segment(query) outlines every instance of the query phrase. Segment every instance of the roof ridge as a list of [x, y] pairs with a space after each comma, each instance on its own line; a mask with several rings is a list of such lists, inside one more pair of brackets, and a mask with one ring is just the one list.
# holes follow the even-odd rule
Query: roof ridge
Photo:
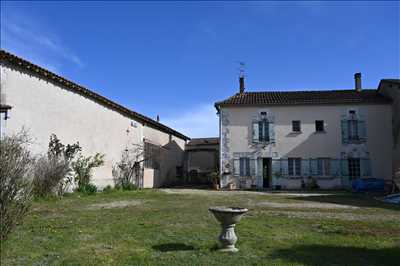
[[42, 78], [60, 84], [65, 87], [79, 94], [90, 98], [95, 101], [99, 102], [104, 105], [121, 113], [131, 117], [132, 119], [136, 119], [142, 122], [148, 123], [157, 129], [169, 133], [186, 140], [190, 139], [190, 138], [179, 132], [169, 127], [146, 116], [136, 112], [103, 96], [98, 93], [91, 90], [87, 88], [44, 68], [18, 56], [11, 53], [3, 49], [0, 49], [0, 62], [4, 61], [10, 63], [15, 66], [19, 67], [38, 75]]
[[[252, 93], [306, 93], [325, 92], [356, 92], [356, 90], [354, 89], [334, 89], [330, 90], [289, 90], [285, 91], [281, 90], [260, 91], [246, 91], [243, 93], [241, 94]], [[373, 89], [367, 88], [369, 89], [362, 89], [361, 92], [364, 91], [377, 91], [377, 89]], [[236, 93], [235, 95], [240, 95], [240, 93]]]

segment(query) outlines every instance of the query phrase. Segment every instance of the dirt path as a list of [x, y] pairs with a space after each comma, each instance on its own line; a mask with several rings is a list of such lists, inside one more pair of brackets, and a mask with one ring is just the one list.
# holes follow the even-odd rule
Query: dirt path
[[278, 192], [264, 191], [266, 192], [260, 191], [216, 191], [212, 190], [190, 189], [172, 189], [169, 188], [165, 189], [160, 189], [160, 191], [170, 194], [184, 194], [193, 195], [214, 196], [218, 196], [223, 195], [223, 196], [246, 195], [261, 195], [282, 196], [305, 197], [317, 196], [321, 196], [334, 195], [333, 193], [320, 193], [306, 192], [302, 193], [292, 192], [294, 193], [286, 192]]
[[362, 214], [339, 212], [332, 213], [328, 212], [320, 212], [298, 211], [277, 211], [260, 211], [269, 215], [281, 216], [285, 216], [289, 218], [315, 219], [334, 219], [348, 221], [397, 221], [400, 219], [400, 215], [391, 215], [387, 214], [383, 215]]
[[260, 206], [262, 206], [274, 208], [293, 208], [297, 209], [298, 208], [302, 209], [307, 208], [331, 209], [359, 209], [359, 207], [347, 205], [338, 204], [330, 203], [321, 203], [317, 202], [313, 203], [280, 203], [268, 201], [264, 201], [262, 202], [258, 202], [253, 205]]
[[118, 208], [122, 208], [126, 207], [142, 205], [145, 202], [142, 200], [126, 200], [122, 201], [116, 201], [104, 203], [92, 204], [88, 206], [88, 209], [92, 210], [107, 209]]

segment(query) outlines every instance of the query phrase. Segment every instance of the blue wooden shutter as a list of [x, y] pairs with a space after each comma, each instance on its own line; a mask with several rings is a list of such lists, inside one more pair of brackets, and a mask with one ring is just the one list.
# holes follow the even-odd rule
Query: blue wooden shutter
[[317, 159], [310, 159], [310, 172], [311, 174], [309, 175], [313, 176], [317, 176], [318, 174], [318, 170]]
[[269, 123], [269, 140], [271, 143], [275, 143], [275, 136], [274, 123], [275, 122], [271, 121]]
[[281, 174], [283, 177], [287, 177], [288, 175], [288, 160], [286, 159], [281, 159]]
[[335, 176], [336, 177], [340, 175], [340, 160], [336, 159], [331, 159], [330, 162], [330, 174], [331, 176]]
[[247, 168], [247, 172], [246, 176], [254, 176], [255, 174], [255, 160], [247, 158], [246, 160]]
[[341, 177], [342, 182], [342, 186], [346, 187], [350, 187], [351, 186], [349, 176], [348, 164], [348, 160], [346, 159], [341, 159], [340, 163], [341, 165], [341, 173], [342, 179]]
[[348, 166], [348, 160], [346, 159], [341, 159], [341, 175], [347, 177], [349, 175]]
[[371, 166], [370, 159], [364, 158], [362, 159], [360, 159], [361, 177], [370, 177], [371, 175]]
[[349, 142], [348, 127], [348, 120], [346, 119], [342, 119], [341, 122], [341, 126], [342, 142], [343, 144], [347, 144]]
[[262, 173], [263, 169], [263, 162], [262, 158], [258, 158], [257, 161], [257, 169], [256, 173], [257, 177], [257, 185], [258, 187], [262, 187], [263, 181], [263, 177]]
[[240, 174], [240, 161], [239, 159], [235, 159], [233, 160], [234, 176], [239, 176]]
[[[272, 162], [272, 176], [276, 177], [278, 176], [282, 176], [283, 172], [282, 174], [281, 167], [281, 160], [277, 159], [273, 159]], [[261, 161], [262, 163], [262, 160]]]
[[253, 143], [258, 143], [259, 141], [259, 122], [257, 121], [253, 121], [252, 126], [252, 137]]
[[244, 176], [245, 174], [245, 162], [244, 158], [241, 158], [239, 159], [240, 163], [240, 169], [239, 167], [240, 171], [240, 176]]
[[366, 123], [363, 116], [360, 115], [358, 121], [357, 119], [358, 134], [359, 140], [365, 142], [367, 140]]
[[317, 159], [317, 174], [318, 176], [322, 176], [323, 174], [323, 159]]
[[302, 167], [301, 165], [302, 171], [302, 176], [305, 177], [311, 176], [310, 175], [310, 161], [309, 159], [305, 159], [303, 160], [302, 161]]

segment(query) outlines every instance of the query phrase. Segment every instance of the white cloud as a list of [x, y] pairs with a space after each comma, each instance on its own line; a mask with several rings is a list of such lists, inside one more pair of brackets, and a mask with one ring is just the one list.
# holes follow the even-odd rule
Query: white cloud
[[216, 110], [212, 104], [204, 104], [195, 106], [179, 115], [168, 117], [160, 122], [192, 138], [201, 137], [218, 137], [219, 133], [218, 117], [216, 114]]
[[59, 73], [61, 66], [69, 62], [73, 64], [77, 67], [82, 68], [84, 65], [81, 59], [68, 47], [64, 44], [62, 40], [47, 27], [38, 23], [37, 20], [34, 20], [25, 14], [19, 14], [14, 12], [12, 15], [1, 20], [1, 47], [29, 60], [37, 64]]

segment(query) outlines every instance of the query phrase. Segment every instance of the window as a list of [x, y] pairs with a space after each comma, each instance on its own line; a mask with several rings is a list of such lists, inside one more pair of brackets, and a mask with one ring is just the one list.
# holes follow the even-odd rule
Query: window
[[300, 176], [301, 174], [301, 158], [289, 158], [288, 161], [288, 172], [289, 176]]
[[360, 159], [358, 158], [350, 158], [352, 159], [348, 159], [348, 168], [349, 176], [351, 180], [356, 179], [360, 177]]
[[292, 122], [292, 131], [295, 132], [299, 132], [301, 131], [301, 127], [300, 122], [299, 120], [295, 120], [293, 121]]
[[317, 161], [317, 171], [319, 176], [330, 176], [330, 159], [328, 158], [318, 158]]
[[240, 158], [240, 176], [250, 176], [250, 159], [245, 157], [244, 158]]
[[269, 123], [267, 119], [264, 119], [258, 122], [259, 130], [259, 141], [264, 142], [268, 142], [270, 141], [269, 130]]
[[349, 140], [357, 140], [359, 139], [358, 132], [358, 121], [354, 119], [352, 119], [347, 121], [348, 125], [348, 134]]
[[324, 121], [322, 120], [316, 120], [315, 122], [316, 132], [324, 132]]

